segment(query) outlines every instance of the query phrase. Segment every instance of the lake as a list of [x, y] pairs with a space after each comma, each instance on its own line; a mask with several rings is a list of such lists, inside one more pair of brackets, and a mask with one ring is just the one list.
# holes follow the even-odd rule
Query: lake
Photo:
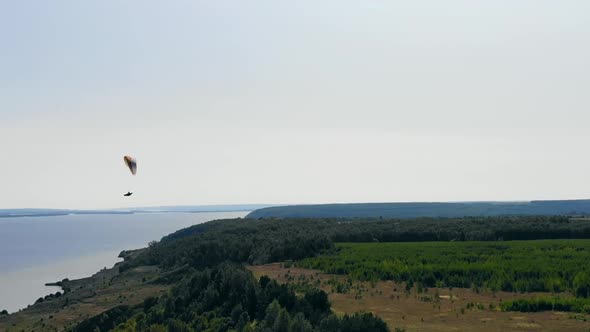
[[163, 236], [185, 227], [217, 219], [244, 217], [249, 212], [205, 212], [203, 213], [151, 213], [96, 215], [75, 215], [40, 217], [0, 218], [0, 310], [17, 311], [36, 301], [39, 297], [58, 291], [60, 287], [45, 287], [45, 283], [61, 280], [65, 278], [74, 279], [90, 276], [104, 267], [111, 267], [120, 260], [117, 256], [123, 250], [146, 247], [149, 241], [160, 240]]

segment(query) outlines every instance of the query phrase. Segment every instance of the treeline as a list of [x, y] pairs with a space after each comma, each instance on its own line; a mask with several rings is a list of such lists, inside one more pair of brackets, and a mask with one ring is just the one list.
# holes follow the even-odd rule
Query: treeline
[[427, 217], [437, 218], [446, 217], [481, 216], [500, 216], [547, 215], [590, 215], [590, 200], [559, 200], [553, 201], [507, 202], [434, 202], [376, 203], [327, 204], [279, 206], [262, 208], [249, 213], [248, 218], [272, 217], [287, 218], [299, 217], [312, 218], [358, 217], [410, 218]]
[[409, 242], [432, 241], [478, 241], [583, 238], [590, 238], [590, 218], [573, 218], [566, 216], [534, 216], [506, 217], [495, 217], [430, 218], [402, 219], [362, 218], [320, 218], [256, 219], [244, 219], [216, 221], [187, 228], [163, 238], [164, 241], [202, 234], [239, 234], [249, 236], [262, 233], [283, 236], [284, 231], [295, 231], [296, 235], [306, 237], [310, 234], [323, 235], [335, 242]]
[[263, 276], [256, 282], [251, 274], [241, 267], [230, 264], [220, 264], [213, 268], [208, 268], [201, 271], [193, 270], [174, 286], [171, 292], [159, 298], [148, 298], [140, 305], [134, 307], [120, 306], [85, 321], [75, 327], [72, 331], [114, 331], [125, 332], [148, 331], [164, 331], [187, 332], [196, 331], [307, 332], [317, 331], [338, 332], [359, 332], [364, 331], [375, 332], [388, 331], [386, 323], [369, 313], [362, 313], [340, 317], [333, 315], [326, 292], [316, 289], [312, 289], [299, 296], [287, 285], [280, 285], [275, 281]]
[[[576, 219], [565, 216], [523, 216], [519, 217], [478, 217], [444, 218], [393, 219], [371, 218], [332, 218], [312, 219], [308, 218], [272, 219], [240, 219], [215, 221], [186, 228], [162, 238], [161, 244], [184, 239], [189, 242], [197, 238], [203, 241], [215, 241], [221, 237], [230, 241], [236, 241], [241, 253], [247, 250], [249, 263], [294, 259], [315, 254], [315, 249], [324, 249], [331, 246], [331, 242], [411, 242], [434, 241], [485, 241], [590, 238], [590, 219]], [[240, 255], [232, 254], [233, 259], [244, 260]], [[313, 245], [307, 249], [310, 240]], [[185, 242], [180, 246], [185, 248]]]
[[[334, 250], [334, 242], [411, 242], [434, 241], [456, 242], [471, 241], [523, 240], [565, 238], [590, 238], [590, 220], [555, 216], [531, 216], [527, 217], [494, 217], [443, 219], [386, 220], [374, 219], [239, 219], [214, 221], [186, 228], [167, 236], [134, 259], [123, 264], [121, 270], [140, 265], [158, 265], [167, 270], [183, 267], [201, 269], [225, 262], [259, 264], [289, 260], [299, 260]], [[515, 274], [515, 281], [497, 286], [501, 290], [521, 291], [524, 287], [528, 291], [551, 288], [558, 290], [570, 287], [553, 282], [553, 286], [525, 285], [518, 281], [520, 276]], [[457, 287], [468, 287], [472, 284], [492, 283], [490, 276], [483, 273], [476, 277], [470, 276], [460, 280], [446, 280], [447, 284]], [[469, 261], [454, 261], [458, 263], [469, 265]], [[524, 257], [523, 262], [531, 261], [528, 257]], [[573, 279], [572, 275], [565, 278]]]
[[313, 256], [327, 249], [333, 248], [333, 243], [329, 238], [326, 229], [335, 223], [324, 221], [317, 222], [310, 220], [303, 222], [293, 221], [231, 219], [213, 221], [184, 229], [165, 237], [135, 259], [123, 265], [122, 269], [139, 265], [159, 265], [167, 269], [185, 265], [198, 269], [212, 266], [225, 262], [257, 264], [287, 260], [294, 260]]
[[337, 221], [329, 236], [334, 242], [411, 242], [434, 241], [483, 241], [557, 239], [590, 238], [590, 219], [574, 219], [564, 216], [522, 216], [520, 217], [475, 217], [453, 218], [424, 218], [405, 220], [394, 219], [390, 220], [374, 219], [367, 220]]
[[505, 311], [531, 312], [552, 311], [574, 312], [590, 314], [590, 299], [574, 298], [567, 298], [556, 296], [552, 296], [550, 297], [538, 297], [530, 299], [521, 299], [506, 301], [501, 304], [501, 309]]

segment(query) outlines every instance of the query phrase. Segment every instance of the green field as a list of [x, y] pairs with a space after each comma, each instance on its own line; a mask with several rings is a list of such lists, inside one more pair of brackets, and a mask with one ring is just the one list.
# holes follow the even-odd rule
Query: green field
[[407, 283], [409, 288], [415, 285], [419, 287], [457, 287], [478, 289], [483, 288], [495, 291], [524, 292], [571, 292], [579, 297], [590, 297], [590, 240], [539, 240], [533, 241], [480, 242], [431, 242], [409, 243], [337, 243], [335, 252], [305, 259], [297, 262], [297, 266], [315, 269], [334, 274], [345, 274], [356, 280], [391, 280]]

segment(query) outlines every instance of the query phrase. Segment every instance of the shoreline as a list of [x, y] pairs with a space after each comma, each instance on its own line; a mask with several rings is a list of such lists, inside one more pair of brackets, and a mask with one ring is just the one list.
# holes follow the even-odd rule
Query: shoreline
[[157, 283], [161, 274], [159, 267], [155, 266], [141, 266], [119, 273], [119, 266], [125, 261], [133, 258], [147, 248], [132, 250], [125, 250], [114, 256], [124, 260], [115, 262], [110, 268], [103, 268], [89, 276], [70, 280], [70, 279], [46, 283], [55, 286], [61, 287], [61, 291], [46, 295], [24, 308], [6, 315], [0, 316], [0, 330], [5, 331], [38, 330], [43, 331], [64, 330], [88, 318], [120, 305], [136, 305], [142, 303], [145, 298], [162, 295], [170, 286]]
[[73, 283], [79, 282], [81, 280], [91, 278], [101, 272], [105, 270], [113, 269], [117, 267], [124, 262], [129, 260], [146, 249], [147, 247], [143, 248], [126, 250], [121, 251], [116, 258], [121, 258], [124, 260], [116, 262], [110, 269], [105, 267], [97, 272], [88, 277], [83, 277], [76, 279], [71, 280], [66, 277], [60, 281], [50, 282], [45, 283], [44, 286], [53, 287], [61, 287], [63, 291]]
[[[149, 242], [159, 240], [164, 236], [185, 228], [215, 219], [242, 218], [248, 212], [196, 213], [173, 212], [175, 213], [133, 213], [113, 215], [86, 215], [80, 214], [63, 216], [43, 217], [0, 218], [0, 225], [3, 229], [0, 235], [0, 294], [0, 311], [16, 312], [35, 302], [39, 297], [60, 290], [59, 286], [45, 286], [46, 283], [54, 283], [65, 278], [74, 279], [89, 276], [104, 267], [110, 267], [122, 259], [121, 252], [127, 249], [146, 247]], [[34, 212], [21, 210], [21, 214], [29, 214]], [[54, 214], [62, 211], [40, 211]]]
[[[4, 299], [10, 299], [10, 302], [0, 303], [0, 310], [6, 310], [11, 314], [17, 313], [26, 309], [34, 305], [36, 300], [43, 298], [58, 291], [64, 292], [64, 280], [70, 283], [91, 277], [105, 270], [109, 265], [111, 269], [122, 262], [119, 256], [122, 253], [118, 251], [107, 250], [88, 255], [76, 257], [69, 257], [63, 260], [37, 266], [27, 267], [8, 271], [0, 274], [0, 289]], [[62, 271], [69, 271], [65, 273]]]

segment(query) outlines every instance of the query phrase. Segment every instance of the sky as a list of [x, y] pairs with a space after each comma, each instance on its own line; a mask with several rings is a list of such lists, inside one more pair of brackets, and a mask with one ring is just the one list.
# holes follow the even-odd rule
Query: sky
[[[302, 0], [204, 1], [38, 1], [0, 1], [0, 208], [108, 208], [140, 206], [265, 203], [278, 204], [356, 202], [517, 200], [590, 198], [590, 154], [587, 149], [590, 137], [590, 1], [507, 0], [485, 1]], [[138, 174], [132, 177], [121, 159], [126, 153], [138, 159]], [[121, 197], [130, 190], [134, 196]]]

